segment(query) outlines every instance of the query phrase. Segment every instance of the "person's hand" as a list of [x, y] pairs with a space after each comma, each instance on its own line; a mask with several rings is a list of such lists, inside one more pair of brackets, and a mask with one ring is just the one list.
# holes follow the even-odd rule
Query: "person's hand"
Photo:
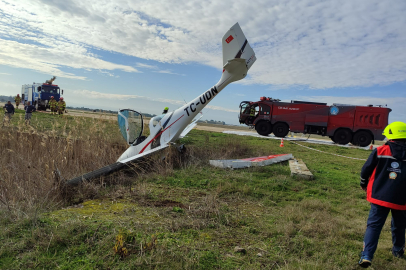
[[361, 187], [362, 190], [366, 192], [367, 191], [367, 187]]

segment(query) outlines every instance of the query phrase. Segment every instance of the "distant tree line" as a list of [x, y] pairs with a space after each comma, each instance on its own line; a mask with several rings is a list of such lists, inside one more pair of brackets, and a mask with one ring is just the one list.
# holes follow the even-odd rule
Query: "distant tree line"
[[[118, 112], [119, 111], [109, 110], [99, 109], [95, 109], [83, 107], [74, 107], [68, 106], [65, 108], [69, 109], [80, 110], [84, 111], [99, 112], [106, 113], [117, 114]], [[153, 114], [143, 113], [141, 114], [145, 117], [153, 117], [157, 115]]]
[[0, 95], [0, 102], [6, 102], [10, 101], [14, 102], [14, 97], [12, 96], [6, 96]]
[[198, 123], [200, 122], [201, 123], [218, 124], [221, 125], [225, 125], [227, 124], [223, 121], [207, 120], [199, 120]]

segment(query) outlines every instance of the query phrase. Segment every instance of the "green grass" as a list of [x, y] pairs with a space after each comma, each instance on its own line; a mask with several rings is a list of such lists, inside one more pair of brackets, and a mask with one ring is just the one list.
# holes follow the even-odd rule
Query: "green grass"
[[[77, 205], [66, 204], [48, 212], [43, 212], [33, 217], [16, 220], [1, 214], [0, 247], [0, 269], [220, 269], [355, 269], [362, 243], [369, 207], [365, 194], [359, 187], [359, 173], [364, 161], [348, 159], [309, 150], [286, 141], [284, 149], [279, 147], [279, 141], [194, 130], [180, 143], [186, 143], [187, 151], [178, 163], [170, 160], [159, 163], [146, 174], [127, 174], [127, 185], [102, 186], [91, 185], [80, 188], [75, 196], [86, 199]], [[283, 153], [290, 153], [304, 161], [316, 178], [311, 181], [291, 177], [288, 162], [262, 167], [233, 170], [215, 168], [208, 165], [208, 159], [231, 158], [240, 158]], [[372, 269], [406, 269], [406, 260], [392, 258], [389, 218], [383, 230]], [[59, 132], [73, 127], [76, 120], [67, 117], [60, 120], [48, 115], [40, 116], [36, 120], [44, 133], [58, 127]], [[370, 152], [363, 150], [301, 143], [311, 148], [347, 156], [366, 159]], [[128, 250], [127, 255], [113, 250], [114, 246]], [[176, 160], [177, 154], [168, 150], [166, 154]], [[236, 246], [244, 248], [246, 253], [234, 252]], [[85, 194], [87, 189], [93, 189], [91, 198]]]
[[[34, 128], [36, 132], [42, 132], [47, 133], [54, 132], [58, 135], [65, 136], [71, 132], [80, 133], [83, 137], [92, 135], [89, 131], [89, 127], [94, 123], [95, 119], [86, 117], [75, 117], [68, 114], [60, 115], [53, 115], [49, 113], [39, 112], [34, 112], [32, 115], [31, 121], [29, 126], [25, 125], [24, 119], [25, 111], [17, 108], [13, 117], [12, 118], [11, 125], [14, 129], [18, 129], [21, 131], [30, 131]], [[101, 118], [102, 119], [98, 119], [98, 124], [106, 125], [104, 130], [103, 128], [104, 136], [115, 137], [119, 136], [117, 124], [113, 121]]]

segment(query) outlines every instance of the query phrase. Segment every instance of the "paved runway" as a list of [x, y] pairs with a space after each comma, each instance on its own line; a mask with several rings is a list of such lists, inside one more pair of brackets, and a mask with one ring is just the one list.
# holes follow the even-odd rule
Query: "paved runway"
[[[342, 145], [337, 144], [333, 142], [329, 139], [324, 140], [320, 139], [310, 139], [312, 138], [307, 139], [308, 136], [304, 137], [298, 137], [294, 136], [296, 137], [285, 137], [284, 140], [287, 141], [303, 142], [310, 143], [328, 145], [343, 147], [352, 148], [356, 148], [360, 149], [369, 150], [369, 146], [363, 147], [353, 146], [352, 144]], [[222, 132], [228, 134], [233, 134], [243, 136], [251, 136], [259, 138], [272, 139], [280, 140], [282, 139], [273, 135], [263, 136], [253, 132], [237, 131], [236, 131], [227, 130]], [[376, 148], [376, 145], [372, 147]]]

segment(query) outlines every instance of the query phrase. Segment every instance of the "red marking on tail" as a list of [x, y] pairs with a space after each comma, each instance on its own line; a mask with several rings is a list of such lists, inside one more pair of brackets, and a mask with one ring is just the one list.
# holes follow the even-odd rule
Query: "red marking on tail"
[[229, 43], [234, 39], [232, 35], [231, 35], [225, 40], [228, 44]]

